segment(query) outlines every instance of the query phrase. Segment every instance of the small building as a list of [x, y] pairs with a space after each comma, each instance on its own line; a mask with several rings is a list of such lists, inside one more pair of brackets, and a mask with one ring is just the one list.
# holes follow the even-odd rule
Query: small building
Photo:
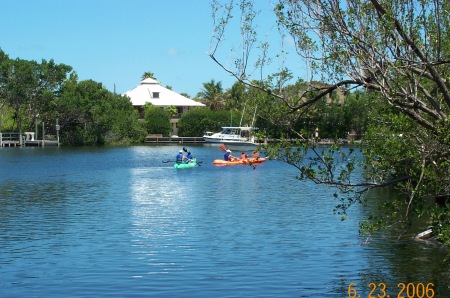
[[142, 80], [139, 86], [123, 94], [125, 96], [129, 97], [133, 106], [137, 109], [141, 118], [143, 118], [144, 112], [144, 107], [147, 102], [157, 107], [165, 108], [169, 106], [174, 106], [178, 112], [177, 117], [171, 119], [172, 129], [172, 135], [178, 135], [178, 122], [181, 115], [194, 107], [203, 107], [206, 105], [188, 98], [177, 93], [160, 85], [158, 81], [152, 78], [147, 78]]

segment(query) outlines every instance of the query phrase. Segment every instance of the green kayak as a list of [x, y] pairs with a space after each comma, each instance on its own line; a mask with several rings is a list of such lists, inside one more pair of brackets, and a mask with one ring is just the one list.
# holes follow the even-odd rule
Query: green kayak
[[195, 158], [191, 159], [190, 161], [191, 162], [178, 164], [176, 163], [174, 164], [174, 168], [177, 169], [193, 168], [193, 167], [197, 166], [197, 163]]

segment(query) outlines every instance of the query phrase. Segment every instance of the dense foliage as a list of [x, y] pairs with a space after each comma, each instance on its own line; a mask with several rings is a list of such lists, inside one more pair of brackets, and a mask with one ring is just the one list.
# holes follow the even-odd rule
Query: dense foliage
[[154, 106], [148, 102], [145, 106], [144, 111], [145, 125], [146, 131], [150, 134], [161, 134], [164, 136], [170, 135], [172, 128], [170, 121], [170, 110]]
[[241, 115], [236, 111], [231, 111], [233, 112], [223, 110], [219, 111], [213, 111], [208, 109], [200, 108], [195, 108], [182, 115], [179, 121], [179, 136], [185, 137], [190, 136], [203, 136], [207, 131], [216, 132], [220, 131], [222, 126], [237, 126], [239, 123], [239, 119]]
[[[284, 105], [280, 102], [273, 99], [272, 95], [262, 90], [253, 88], [249, 93], [248, 97], [252, 99], [253, 104], [257, 109], [257, 116], [256, 126], [263, 130], [268, 137], [278, 139], [282, 137], [289, 138], [300, 138], [306, 140], [316, 136], [316, 131], [319, 139], [327, 139], [331, 140], [346, 139], [350, 136], [358, 137], [362, 136], [368, 123], [371, 100], [373, 96], [369, 93], [362, 91], [356, 91], [338, 96], [334, 95], [319, 99], [315, 104], [306, 109], [292, 112]], [[295, 84], [287, 86], [281, 90], [287, 96], [292, 93], [291, 100], [296, 96], [298, 101], [305, 100], [298, 96], [308, 87], [304, 82], [298, 82]], [[312, 92], [307, 96], [311, 99], [317, 92]]]
[[19, 59], [11, 60], [0, 48], [0, 108], [6, 108], [13, 112], [14, 125], [18, 130], [20, 126], [30, 129], [33, 129], [38, 116], [45, 121], [46, 117], [45, 112], [49, 110], [51, 104], [54, 99], [60, 92], [67, 75], [72, 69], [71, 67], [63, 64], [57, 64], [52, 60], [48, 61], [44, 60], [40, 63]]
[[138, 122], [137, 117], [137, 113], [132, 106], [128, 98], [112, 93], [107, 90], [99, 83], [90, 80], [78, 82], [73, 76], [66, 81], [59, 96], [55, 98], [52, 108], [48, 110], [49, 115], [51, 119], [58, 119], [61, 127], [61, 140], [63, 144], [76, 145], [97, 145], [110, 144], [131, 143], [142, 140], [145, 135], [143, 128]]
[[79, 82], [71, 67], [63, 64], [56, 64], [53, 60], [47, 61], [43, 59], [41, 63], [20, 59], [12, 60], [0, 49], [0, 107], [2, 114], [2, 130], [34, 131], [38, 125], [45, 127], [45, 133], [49, 135], [56, 135], [56, 120], [61, 127], [60, 140], [62, 144], [77, 145], [91, 145], [141, 142], [145, 135], [143, 127], [139, 124], [137, 115], [129, 99], [113, 93], [105, 89], [102, 84], [90, 80]]

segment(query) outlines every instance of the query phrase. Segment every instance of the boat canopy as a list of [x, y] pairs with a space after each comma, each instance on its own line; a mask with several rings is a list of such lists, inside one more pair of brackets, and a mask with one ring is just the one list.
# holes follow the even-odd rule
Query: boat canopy
[[222, 132], [221, 130], [220, 134], [229, 135], [234, 135], [249, 136], [251, 131], [256, 130], [256, 128], [252, 127], [222, 127]]

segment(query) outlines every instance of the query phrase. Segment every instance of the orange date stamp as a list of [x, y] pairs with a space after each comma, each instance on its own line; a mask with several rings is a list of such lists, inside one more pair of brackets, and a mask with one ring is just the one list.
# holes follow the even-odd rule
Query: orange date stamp
[[[433, 298], [435, 294], [434, 289], [434, 283], [405, 283], [401, 282], [397, 284], [397, 289], [388, 289], [385, 283], [381, 282], [377, 283], [372, 282], [367, 285], [367, 288], [362, 289], [364, 292], [369, 291], [367, 298], [429, 298]], [[366, 298], [366, 296], [362, 296], [358, 292], [358, 287], [356, 283], [350, 283], [347, 290], [348, 296], [350, 298]], [[388, 294], [388, 290], [390, 292], [395, 291], [395, 294]]]

